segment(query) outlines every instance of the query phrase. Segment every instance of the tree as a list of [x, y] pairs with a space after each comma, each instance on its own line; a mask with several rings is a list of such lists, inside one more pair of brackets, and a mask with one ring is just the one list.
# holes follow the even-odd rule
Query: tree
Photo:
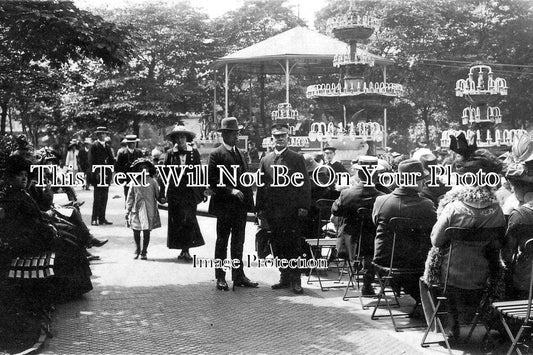
[[84, 108], [77, 113], [77, 119], [91, 117], [103, 120], [118, 131], [127, 131], [131, 126], [134, 133], [139, 134], [139, 123], [144, 122], [153, 123], [163, 127], [176, 122], [187, 112], [201, 112], [206, 102], [207, 97], [205, 81], [208, 63], [212, 58], [213, 47], [209, 22], [206, 14], [200, 12], [187, 3], [168, 4], [161, 3], [142, 4], [110, 12], [101, 11], [100, 14], [109, 20], [130, 28], [135, 35], [135, 52], [128, 64], [120, 69], [100, 68], [94, 78], [94, 83], [86, 92]]
[[[0, 106], [2, 110], [0, 118], [0, 133], [4, 133], [8, 108], [13, 105], [26, 105], [33, 100], [38, 103], [41, 89], [49, 93], [49, 81], [39, 80], [46, 71], [51, 77], [54, 70], [65, 69], [65, 64], [75, 62], [84, 58], [96, 59], [107, 65], [116, 66], [123, 64], [130, 52], [129, 38], [128, 33], [103, 19], [88, 12], [80, 10], [69, 1], [8, 1], [0, 3], [0, 74]], [[25, 86], [29, 81], [33, 84], [32, 90], [27, 90]], [[23, 112], [26, 107], [16, 107]], [[39, 83], [46, 86], [38, 88]], [[52, 98], [48, 97], [43, 103]]]

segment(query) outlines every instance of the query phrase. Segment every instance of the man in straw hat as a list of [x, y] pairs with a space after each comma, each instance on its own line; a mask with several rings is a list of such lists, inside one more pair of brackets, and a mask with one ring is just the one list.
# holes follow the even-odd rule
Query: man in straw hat
[[[126, 135], [126, 137], [120, 142], [127, 145], [118, 151], [115, 165], [115, 172], [120, 172], [125, 173], [130, 171], [131, 165], [134, 161], [142, 157], [143, 155], [140, 149], [136, 147], [139, 140], [136, 135]], [[127, 197], [130, 179], [128, 179], [124, 186], [124, 194], [125, 200]]]
[[[260, 170], [264, 175], [264, 186], [258, 187], [257, 196], [257, 218], [266, 220], [272, 234], [271, 241], [276, 258], [291, 260], [297, 259], [303, 255], [302, 244], [304, 237], [305, 226], [308, 222], [308, 213], [311, 201], [311, 187], [304, 157], [288, 148], [288, 139], [289, 129], [287, 125], [279, 124], [273, 126], [271, 132], [275, 142], [274, 150], [263, 157], [260, 163]], [[292, 287], [293, 292], [297, 294], [303, 293], [301, 285], [301, 270], [297, 267], [294, 268], [280, 268], [280, 281], [271, 288], [276, 289]], [[294, 174], [298, 173], [302, 175], [301, 185], [289, 183], [284, 187], [274, 185], [273, 170], [277, 166], [282, 166]]]
[[[247, 212], [253, 211], [253, 193], [251, 187], [246, 187], [241, 184], [240, 178], [243, 173], [247, 172], [248, 166], [243, 154], [236, 146], [240, 129], [242, 128], [234, 116], [222, 119], [219, 131], [222, 135], [223, 143], [214, 151], [210, 154], [208, 168], [209, 184], [214, 193], [210, 201], [209, 212], [217, 217], [217, 237], [215, 249], [215, 259], [226, 260], [228, 240], [231, 232], [231, 258], [240, 260], [239, 267], [232, 269], [232, 278], [234, 286], [247, 287], [257, 287], [258, 283], [252, 281], [245, 276], [242, 263], [243, 245], [245, 238], [245, 231]], [[218, 290], [229, 290], [225, 277], [225, 270], [217, 268], [215, 274], [217, 281], [216, 285]], [[229, 172], [233, 172], [233, 167], [237, 167], [237, 184], [233, 184], [230, 180], [222, 176], [218, 166], [224, 166]]]
[[[95, 132], [97, 139], [89, 148], [88, 157], [90, 177], [90, 183], [94, 185], [93, 200], [93, 205], [91, 223], [93, 225], [109, 225], [113, 223], [109, 221], [108, 222], [105, 216], [109, 190], [109, 183], [111, 182], [112, 174], [108, 169], [103, 169], [104, 181], [99, 181], [100, 177], [97, 170], [93, 173], [93, 166], [98, 165], [113, 165], [115, 161], [112, 150], [106, 143], [106, 138], [109, 137], [109, 132], [106, 127], [98, 126]], [[100, 184], [104, 184], [108, 186], [97, 186]]]

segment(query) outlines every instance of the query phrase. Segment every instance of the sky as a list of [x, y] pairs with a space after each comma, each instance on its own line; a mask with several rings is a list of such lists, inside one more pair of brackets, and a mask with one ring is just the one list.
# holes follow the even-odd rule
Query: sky
[[[235, 10], [239, 8], [243, 4], [244, 0], [190, 0], [191, 4], [196, 7], [205, 9], [207, 14], [212, 18], [218, 17], [228, 11]], [[310, 28], [314, 28], [314, 14], [327, 4], [326, 0], [288, 0], [287, 3], [294, 6], [293, 10], [297, 15], [299, 10], [299, 15], [307, 24]], [[106, 7], [111, 9], [113, 8], [127, 6], [128, 2], [150, 2], [150, 0], [74, 0], [75, 4], [84, 9], [92, 7]], [[179, 2], [182, 0], [166, 0], [170, 2]]]

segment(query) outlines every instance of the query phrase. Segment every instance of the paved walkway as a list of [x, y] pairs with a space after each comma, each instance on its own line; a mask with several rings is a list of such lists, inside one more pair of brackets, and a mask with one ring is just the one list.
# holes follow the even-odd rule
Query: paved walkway
[[[362, 310], [358, 300], [342, 301], [342, 290], [321, 291], [316, 285], [307, 285], [303, 281], [304, 295], [297, 296], [288, 290], [271, 290], [270, 286], [278, 280], [278, 270], [251, 268], [246, 270], [248, 277], [261, 283], [258, 289], [239, 288], [234, 291], [224, 292], [215, 290], [214, 270], [210, 269], [193, 268], [192, 264], [177, 262], [178, 251], [166, 249], [166, 231], [167, 211], [162, 211], [163, 228], [154, 231], [148, 252], [149, 261], [133, 260], [134, 245], [131, 231], [124, 226], [122, 189], [111, 187], [107, 217], [114, 225], [90, 227], [96, 237], [111, 239], [105, 247], [90, 250], [103, 259], [92, 264], [94, 290], [79, 300], [57, 307], [52, 329], [55, 337], [47, 341], [41, 353], [48, 354], [166, 354], [283, 353], [388, 354], [447, 353], [446, 349], [438, 345], [425, 349], [418, 346], [423, 332], [418, 330], [395, 333], [389, 319], [371, 321], [369, 310]], [[207, 217], [198, 217], [206, 242], [205, 246], [190, 251], [199, 257], [210, 258], [214, 253], [216, 219]], [[79, 198], [87, 203], [81, 208], [85, 221], [89, 222], [92, 205], [92, 192], [78, 190]], [[245, 255], [254, 255], [254, 242], [255, 226], [248, 222]]]

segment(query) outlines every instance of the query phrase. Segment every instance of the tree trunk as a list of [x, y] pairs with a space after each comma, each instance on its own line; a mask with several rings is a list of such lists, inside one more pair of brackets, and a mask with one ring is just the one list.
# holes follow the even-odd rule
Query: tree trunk
[[1, 113], [0, 116], [0, 135], [4, 135], [6, 132], [6, 126], [8, 107], [8, 102], [6, 101], [2, 101], [0, 104]]

